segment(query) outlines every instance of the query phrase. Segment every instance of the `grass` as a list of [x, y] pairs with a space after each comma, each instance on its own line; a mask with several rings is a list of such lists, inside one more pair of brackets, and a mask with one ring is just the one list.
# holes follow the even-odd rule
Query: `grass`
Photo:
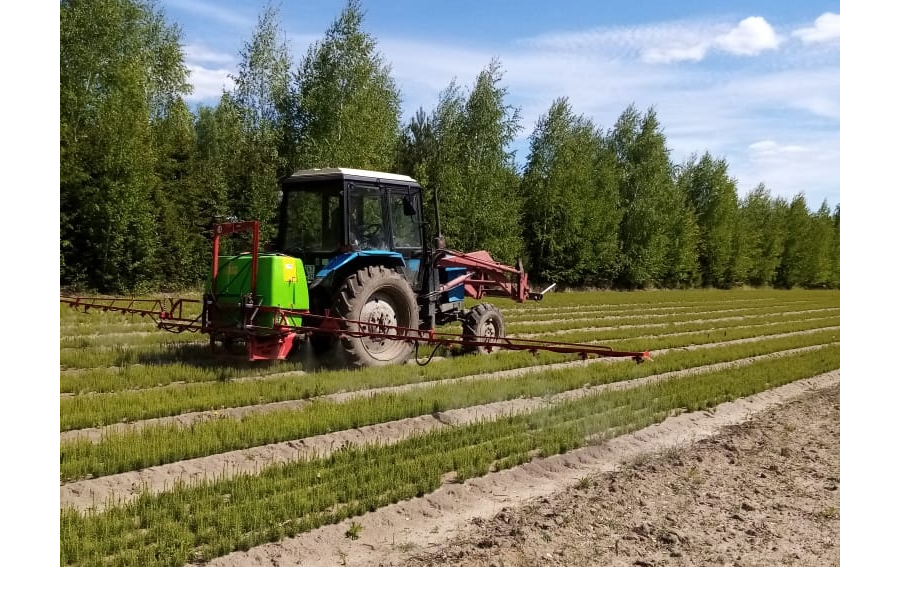
[[[495, 298], [515, 335], [606, 344], [619, 349], [656, 351], [654, 361], [637, 366], [629, 362], [584, 364], [565, 355], [504, 352], [483, 356], [455, 356], [422, 368], [408, 365], [357, 371], [314, 371], [297, 362], [253, 364], [212, 354], [203, 335], [160, 333], [144, 318], [61, 309], [61, 393], [76, 394], [59, 398], [61, 430], [289, 400], [311, 399], [300, 408], [199, 422], [187, 428], [171, 424], [114, 434], [111, 428], [98, 443], [60, 442], [61, 479], [120, 472], [264, 444], [521, 397], [554, 399], [553, 404], [511, 416], [454, 426], [385, 443], [342, 447], [328, 454], [268, 467], [255, 475], [215, 476], [197, 484], [177, 484], [163, 492], [145, 491], [133, 501], [86, 513], [60, 508], [60, 565], [201, 565], [215, 557], [312, 530], [330, 523], [343, 523], [348, 539], [361, 534], [360, 515], [392, 503], [430, 493], [449, 479], [463, 481], [627, 433], [685, 411], [712, 410], [722, 402], [839, 368], [840, 291], [730, 290], [552, 293], [542, 302], [523, 306]], [[591, 390], [600, 384], [721, 364], [719, 372], [683, 373], [677, 378], [618, 391]], [[560, 370], [481, 381], [454, 381], [461, 377], [572, 361]], [[390, 394], [378, 388], [447, 379], [449, 384]], [[313, 400], [343, 389], [366, 394], [342, 403]], [[837, 518], [837, 507], [815, 515], [822, 520]], [[753, 363], [737, 366], [723, 363], [753, 356]], [[804, 349], [788, 357], [767, 356], [774, 352]], [[721, 341], [736, 344], [714, 348], [696, 346]], [[685, 485], [701, 475], [687, 470]], [[586, 478], [575, 483], [577, 490], [592, 484]]]
[[72, 509], [60, 510], [60, 565], [179, 565], [205, 562], [216, 556], [293, 536], [329, 523], [336, 523], [406, 498], [423, 495], [440, 487], [443, 474], [455, 472], [460, 481], [525, 462], [534, 454], [549, 456], [583, 446], [589, 438], [617, 436], [661, 420], [674, 409], [703, 410], [723, 402], [839, 367], [840, 351], [834, 347], [808, 352], [789, 360], [762, 359], [736, 372], [714, 372], [618, 392], [590, 396], [531, 413], [439, 431], [390, 445], [349, 448], [322, 459], [273, 466], [256, 475], [242, 475], [195, 486], [178, 485], [172, 491], [142, 495], [134, 502], [110, 508], [99, 514], [83, 515]]
[[[402, 365], [358, 371], [319, 371], [312, 377], [301, 376], [263, 380], [233, 381], [227, 377], [220, 377], [215, 380], [163, 388], [116, 392], [106, 395], [83, 395], [61, 398], [60, 427], [62, 431], [175, 415], [182, 413], [305, 399], [332, 393], [447, 379], [524, 367], [572, 361], [572, 356], [548, 353], [536, 357], [524, 352], [502, 352], [489, 355], [463, 356], [447, 361], [436, 362], [424, 367]], [[805, 326], [793, 323], [769, 324], [754, 328], [723, 330], [714, 335], [708, 331], [665, 337], [642, 337], [614, 340], [600, 340], [625, 350], [652, 350], [742, 339], [757, 336], [801, 331], [810, 325], [836, 325], [835, 321], [816, 321]], [[218, 373], [227, 374], [225, 366]], [[288, 366], [273, 368], [290, 370]]]
[[503, 380], [479, 380], [456, 384], [451, 395], [441, 386], [423, 388], [404, 393], [387, 392], [358, 398], [341, 403], [311, 402], [298, 409], [250, 415], [240, 419], [215, 419], [196, 422], [184, 428], [174, 423], [147, 427], [124, 433], [110, 432], [99, 443], [83, 440], [60, 443], [60, 468], [62, 481], [71, 481], [88, 475], [99, 476], [134, 470], [181, 460], [280, 442], [465, 407], [520, 398], [539, 398], [591, 386], [768, 354], [779, 351], [835, 342], [835, 333], [826, 332], [741, 344], [729, 347], [667, 354], [653, 362], [641, 365], [625, 362], [584, 367], [578, 366], [546, 372], [539, 378], [529, 374]]
[[355, 520], [351, 522], [349, 527], [345, 533], [345, 537], [346, 537], [352, 540], [357, 540], [362, 532], [363, 526]]

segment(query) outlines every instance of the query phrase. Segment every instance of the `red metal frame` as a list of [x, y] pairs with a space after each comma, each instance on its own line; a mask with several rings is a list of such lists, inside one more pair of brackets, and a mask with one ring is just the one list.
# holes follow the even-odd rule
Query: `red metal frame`
[[61, 296], [60, 302], [76, 309], [81, 308], [87, 313], [91, 308], [103, 312], [116, 312], [128, 314], [134, 314], [144, 317], [149, 317], [155, 322], [159, 328], [175, 332], [198, 332], [202, 330], [201, 315], [189, 318], [184, 316], [184, 308], [186, 304], [201, 304], [201, 300], [168, 298], [150, 299], [66, 296]]
[[441, 286], [441, 292], [463, 283], [466, 295], [475, 299], [480, 299], [486, 296], [509, 297], [521, 303], [529, 299], [540, 299], [540, 295], [528, 292], [528, 277], [520, 263], [518, 269], [496, 262], [487, 251], [478, 251], [467, 253], [462, 253], [450, 250], [440, 250], [444, 255], [435, 262], [438, 267], [450, 267], [465, 268], [468, 272]]
[[219, 268], [219, 254], [220, 236], [227, 235], [247, 231], [253, 231], [251, 274], [251, 295], [255, 296], [256, 291], [259, 245], [259, 221], [236, 221], [232, 222], [221, 223], [214, 225], [212, 277], [212, 284], [211, 288], [213, 291], [217, 289], [216, 285]]

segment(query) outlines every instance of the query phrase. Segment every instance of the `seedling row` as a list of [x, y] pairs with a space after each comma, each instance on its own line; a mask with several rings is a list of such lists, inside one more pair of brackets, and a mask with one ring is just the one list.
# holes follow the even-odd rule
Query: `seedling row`
[[536, 454], [547, 456], [581, 447], [592, 437], [619, 435], [661, 420], [676, 409], [697, 410], [789, 382], [839, 368], [839, 349], [832, 346], [785, 359], [763, 359], [737, 371], [716, 372], [678, 379], [636, 389], [593, 395], [530, 413], [431, 433], [390, 445], [346, 449], [323, 459], [274, 466], [257, 475], [237, 477], [157, 494], [144, 494], [135, 502], [87, 516], [69, 508], [61, 511], [61, 565], [179, 565], [203, 561], [234, 551], [277, 540], [436, 489], [448, 473], [459, 481], [526, 462]]

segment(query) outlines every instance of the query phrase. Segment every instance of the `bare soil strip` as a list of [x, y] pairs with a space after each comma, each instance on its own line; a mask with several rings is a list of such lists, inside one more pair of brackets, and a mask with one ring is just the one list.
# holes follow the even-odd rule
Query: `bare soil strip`
[[[400, 393], [412, 390], [442, 385], [451, 385], [462, 382], [511, 378], [523, 375], [580, 366], [586, 367], [599, 363], [632, 360], [627, 358], [596, 358], [518, 368], [446, 379], [336, 393], [300, 400], [293, 400], [216, 410], [185, 413], [176, 416], [155, 418], [127, 423], [119, 423], [107, 426], [65, 431], [60, 433], [60, 443], [82, 439], [98, 443], [105, 435], [139, 430], [146, 427], [176, 424], [185, 427], [205, 420], [225, 418], [238, 419], [251, 414], [260, 414], [282, 410], [299, 410], [313, 401], [339, 403], [362, 397], [385, 393]], [[660, 349], [653, 352], [654, 357], [676, 350], [698, 350], [821, 332], [840, 329], [836, 326], [823, 328], [720, 342], [714, 342], [684, 347]], [[285, 372], [275, 376], [286, 376], [298, 374], [303, 372]], [[271, 376], [257, 377], [263, 379]]]
[[693, 446], [640, 456], [618, 470], [582, 480], [575, 486], [517, 507], [505, 507], [490, 520], [477, 519], [465, 525], [462, 534], [411, 555], [402, 565], [418, 566], [840, 566], [840, 386], [810, 392], [785, 405], [774, 407]]
[[[635, 328], [649, 326], [645, 323], [640, 324], [628, 324], [594, 327], [572, 328], [534, 333], [511, 334], [507, 337], [529, 339], [568, 333], [574, 333], [615, 330]], [[664, 324], [667, 326], [675, 326], [687, 324], [719, 323], [726, 321], [734, 321], [738, 322], [745, 319], [758, 317], [761, 315], [753, 315], [749, 316], [741, 316], [721, 317], [709, 319], [701, 319], [681, 321], [675, 321]], [[836, 307], [830, 308], [813, 309], [801, 311], [793, 311], [777, 313], [780, 316], [805, 314], [840, 310]]]
[[[644, 310], [648, 311], [667, 310], [675, 308], [688, 308], [702, 306], [714, 306], [773, 301], [773, 297], [764, 297], [762, 298], [734, 299], [720, 300], [713, 302], [701, 300], [689, 301], [650, 302], [636, 303], [624, 303], [616, 304], [612, 303], [592, 304], [569, 304], [557, 307], [543, 306], [515, 306], [502, 309], [504, 314], [555, 312], [563, 312], [569, 310], [578, 310], [582, 308], [595, 308], [599, 310], [614, 310], [618, 309], [629, 310]], [[814, 301], [810, 300], [782, 300], [781, 304], [807, 304]]]
[[[714, 309], [705, 307], [701, 310], [697, 310], [693, 312], [664, 312], [649, 314], [636, 311], [628, 311], [623, 314], [603, 314], [593, 310], [575, 311], [563, 313], [559, 318], [555, 318], [561, 313], [554, 313], [545, 318], [526, 320], [510, 319], [506, 321], [506, 325], [542, 325], [558, 323], [576, 323], [584, 321], [601, 320], [630, 320], [672, 316], [677, 317], [688, 317], [694, 315], [717, 315], [725, 313], [738, 313], [747, 311], [748, 307], [741, 306], [737, 308]], [[778, 313], [773, 309], [781, 309], [787, 305], [777, 304], [766, 308]], [[751, 310], [757, 310], [756, 306]]]
[[445, 426], [457, 426], [486, 419], [496, 419], [508, 415], [533, 410], [546, 405], [606, 391], [634, 388], [673, 378], [743, 366], [762, 359], [789, 355], [825, 346], [817, 345], [757, 357], [726, 362], [565, 392], [551, 397], [520, 399], [448, 411], [435, 415], [428, 415], [353, 429], [340, 432], [182, 461], [135, 471], [64, 484], [60, 486], [60, 507], [72, 506], [82, 510], [90, 509], [103, 510], [108, 502], [129, 501], [144, 492], [158, 492], [170, 489], [177, 480], [190, 484], [199, 483], [217, 476], [231, 477], [239, 473], [256, 473], [270, 465], [304, 459], [313, 456], [326, 456], [346, 443], [361, 445], [369, 443], [389, 444]]
[[[454, 540], [475, 537], [485, 522], [503, 521], [521, 523], [519, 508], [527, 502], [554, 497], [583, 480], [606, 476], [629, 462], [640, 461], [649, 454], [686, 449], [697, 442], [722, 433], [729, 427], [744, 423], [768, 409], [840, 386], [840, 374], [838, 370], [716, 406], [714, 411], [684, 413], [631, 434], [463, 482], [446, 484], [431, 494], [394, 504], [353, 519], [360, 525], [358, 540], [347, 538], [348, 522], [326, 526], [299, 536], [213, 559], [210, 566], [391, 566], [411, 564], [442, 564], [442, 557], [453, 556]], [[783, 548], [796, 553], [809, 530], [801, 525], [793, 530], [787, 540], [766, 529], [766, 521], [755, 512], [760, 507], [770, 511], [767, 500], [757, 494], [743, 500], [714, 498], [697, 499], [689, 491], [678, 497], [661, 485], [643, 502], [662, 506], [677, 520], [666, 529], [660, 529], [663, 516], [654, 512], [653, 521], [626, 522], [620, 525], [602, 521], [610, 512], [586, 506], [587, 524], [629, 531], [622, 538], [623, 553], [615, 540], [588, 538], [584, 544], [601, 546], [614, 564], [658, 564], [656, 556], [642, 557], [642, 549], [664, 550], [670, 560], [685, 556], [682, 547], [696, 544], [702, 551], [696, 564], [727, 564], [727, 560], [706, 558], [725, 555], [737, 546], [737, 564], [746, 550], [735, 542], [739, 531], [744, 539], [765, 540], [768, 545], [755, 545], [750, 564], [778, 564]], [[708, 503], [707, 518], [699, 524], [680, 517], [666, 501], [681, 500], [687, 506]], [[720, 485], [731, 485], [730, 494], [754, 494], [752, 478], [760, 479], [759, 472], [741, 467], [741, 478], [734, 481], [719, 480]], [[488, 537], [482, 544], [487, 553], [509, 560], [523, 551], [501, 555], [500, 536]], [[551, 509], [543, 512], [549, 532], [565, 524], [566, 513]], [[613, 512], [615, 518], [639, 518], [646, 512], [633, 510]], [[560, 565], [560, 556], [551, 553], [542, 564]], [[829, 550], [825, 563], [839, 561], [839, 554]], [[722, 533], [710, 528], [710, 524], [724, 523]], [[410, 556], [419, 555], [419, 561], [410, 563]], [[778, 504], [773, 503], [771, 511], [779, 511]]]

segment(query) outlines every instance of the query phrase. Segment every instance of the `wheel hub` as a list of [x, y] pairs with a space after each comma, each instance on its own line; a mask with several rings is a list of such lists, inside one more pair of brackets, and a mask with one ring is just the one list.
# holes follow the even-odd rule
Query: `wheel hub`
[[[384, 330], [389, 327], [393, 328], [398, 325], [396, 313], [391, 304], [380, 298], [373, 298], [363, 305], [360, 315], [360, 321], [370, 324], [366, 327], [369, 332], [375, 333], [382, 332], [392, 334], [398, 333], [396, 329]], [[374, 337], [363, 338], [364, 343], [368, 349], [375, 351], [383, 350], [387, 345], [397, 341], [388, 338]]]

